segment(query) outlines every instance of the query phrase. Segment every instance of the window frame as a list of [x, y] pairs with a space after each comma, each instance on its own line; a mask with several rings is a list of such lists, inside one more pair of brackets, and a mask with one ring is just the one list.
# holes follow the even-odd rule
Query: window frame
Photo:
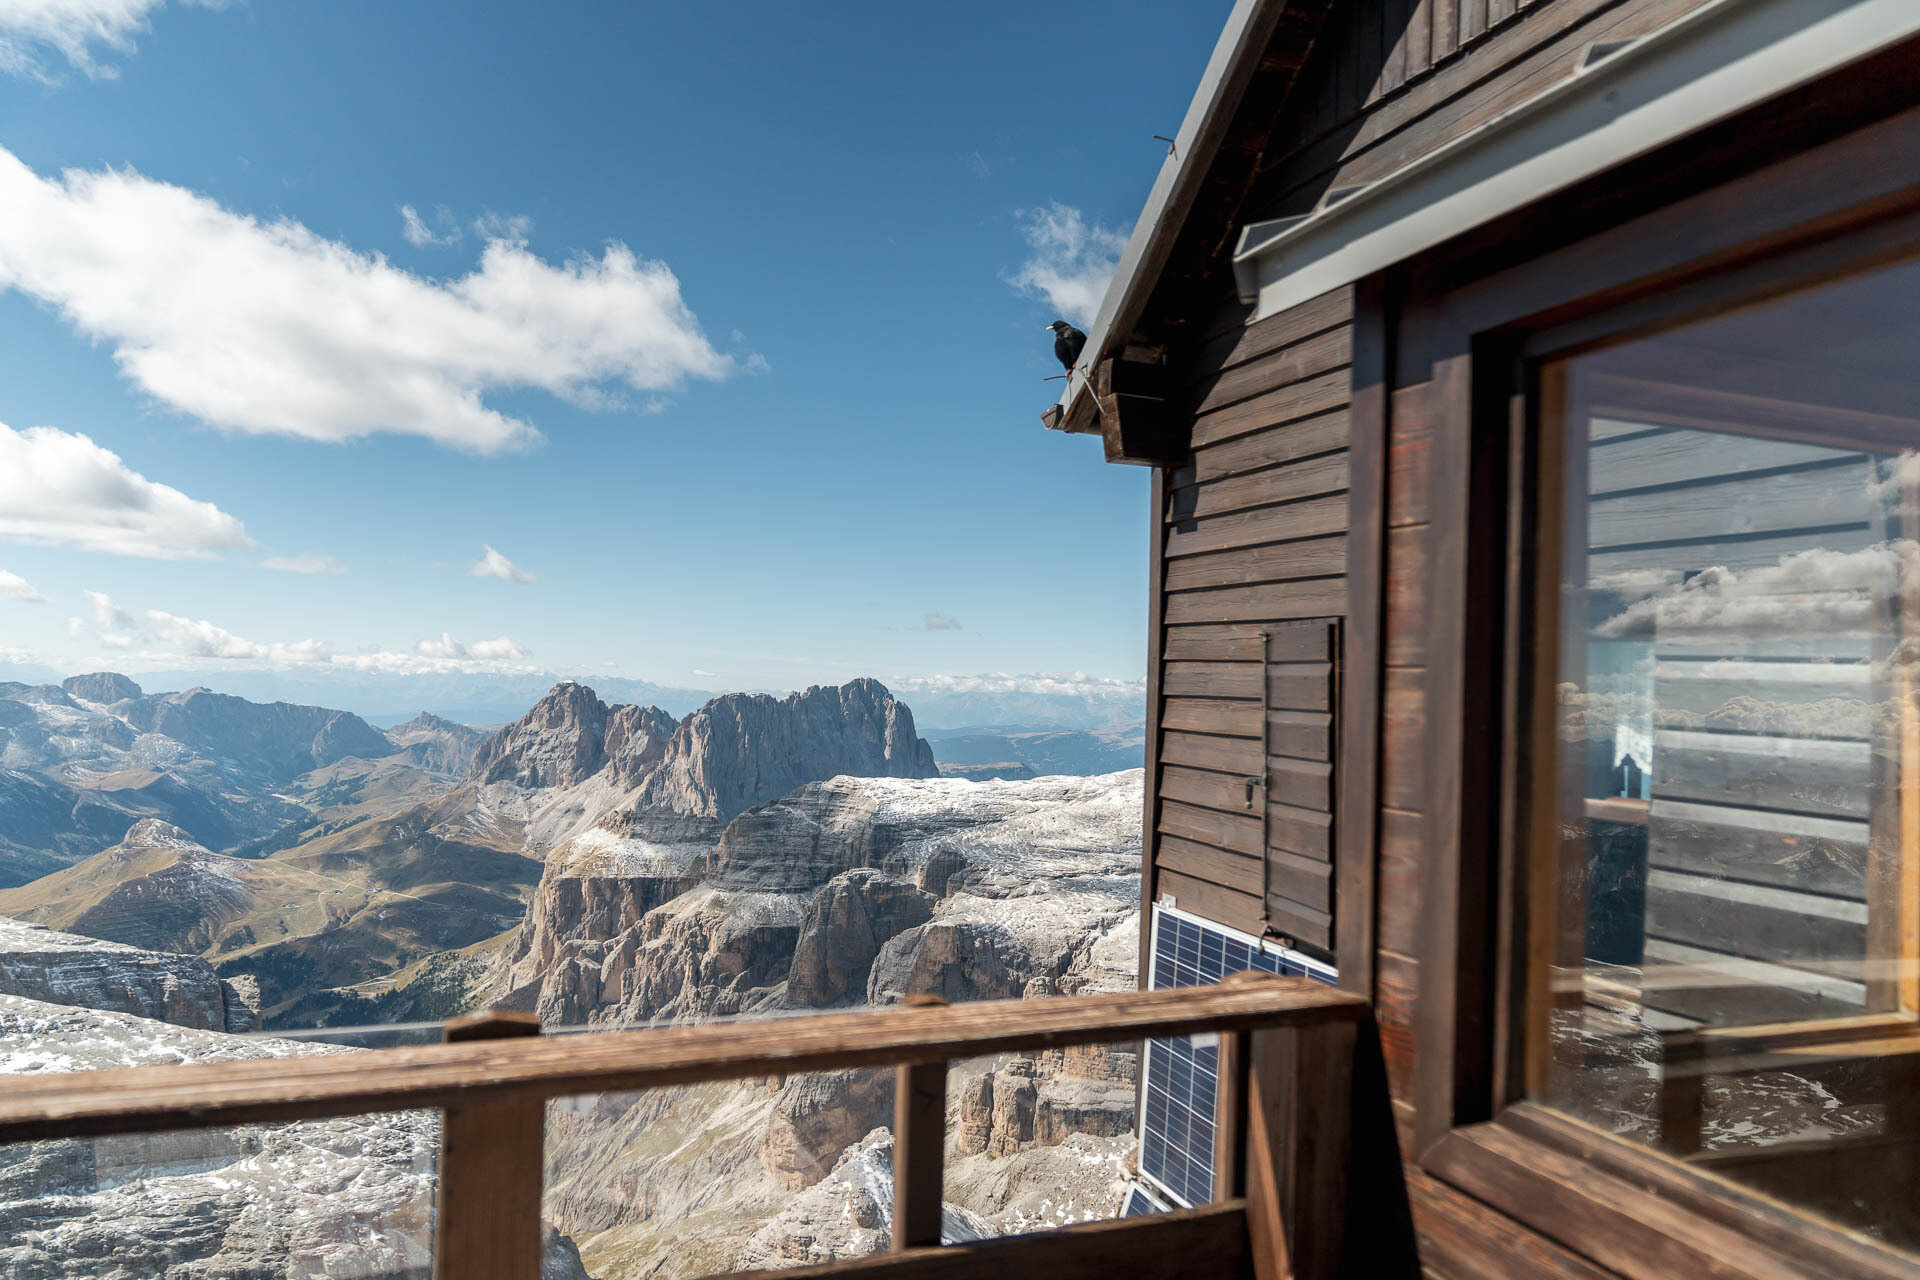
[[[1531, 1101], [1544, 1067], [1524, 1033], [1544, 1015], [1553, 944], [1531, 902], [1548, 887], [1556, 817], [1551, 746], [1557, 669], [1561, 435], [1542, 412], [1541, 369], [1548, 359], [1614, 343], [1920, 254], [1920, 185], [1894, 178], [1900, 158], [1920, 155], [1920, 90], [1911, 83], [1912, 43], [1875, 68], [1856, 69], [1739, 121], [1668, 149], [1632, 171], [1518, 214], [1370, 282], [1393, 334], [1379, 368], [1354, 370], [1394, 388], [1430, 379], [1431, 408], [1423, 900], [1410, 1157], [1425, 1170], [1625, 1276], [1716, 1275], [1920, 1277], [1920, 1261], [1754, 1191]], [[1498, 760], [1498, 768], [1469, 769], [1468, 759]]]

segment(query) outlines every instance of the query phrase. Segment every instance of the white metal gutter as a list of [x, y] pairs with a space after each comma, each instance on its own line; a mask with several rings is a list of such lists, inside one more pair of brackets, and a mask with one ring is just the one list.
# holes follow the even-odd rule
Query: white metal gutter
[[1188, 211], [1285, 6], [1285, 0], [1236, 0], [1188, 109], [1107, 288], [1076, 369], [1070, 374], [1058, 404], [1069, 412], [1078, 396], [1089, 393], [1088, 375], [1111, 348], [1125, 343], [1181, 230]]
[[1548, 90], [1374, 183], [1312, 214], [1245, 226], [1233, 260], [1241, 300], [1257, 305], [1253, 320], [1261, 319], [1392, 265], [1556, 190], [1561, 190], [1920, 32], [1920, 0], [1714, 0], [1698, 9], [1607, 54]]

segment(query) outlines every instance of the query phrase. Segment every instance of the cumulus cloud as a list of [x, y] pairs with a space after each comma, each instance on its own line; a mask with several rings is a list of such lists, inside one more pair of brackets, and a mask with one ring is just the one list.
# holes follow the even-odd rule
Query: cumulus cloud
[[49, 599], [20, 576], [8, 571], [0, 570], [0, 600], [28, 603], [44, 603]]
[[264, 644], [246, 639], [208, 621], [191, 619], [158, 610], [148, 610], [145, 615], [145, 634], [183, 657], [248, 661], [276, 665], [305, 665], [330, 662], [332, 655], [330, 646], [311, 638], [290, 643]]
[[1902, 538], [1847, 553], [1817, 548], [1782, 557], [1775, 565], [1736, 571], [1722, 566], [1711, 567], [1679, 583], [1669, 583], [1631, 603], [1594, 629], [1606, 639], [1755, 639], [1819, 636], [1866, 635], [1877, 603], [1891, 599], [1920, 572], [1920, 544]]
[[260, 562], [260, 567], [277, 571], [304, 575], [339, 574], [346, 572], [345, 566], [330, 555], [309, 553], [295, 556], [279, 556], [267, 557]]
[[138, 624], [131, 614], [117, 605], [107, 594], [86, 589], [83, 593], [90, 602], [95, 627], [104, 632], [115, 631], [130, 631], [136, 629]]
[[926, 631], [956, 631], [965, 629], [957, 619], [938, 611], [934, 611], [926, 614], [921, 625], [916, 629]]
[[1104, 697], [1138, 697], [1144, 694], [1145, 680], [1124, 680], [1091, 676], [1081, 672], [1061, 673], [1012, 673], [991, 672], [972, 675], [939, 674], [898, 678], [887, 681], [894, 692], [924, 691], [946, 693], [1017, 693]]
[[0, 423], [0, 537], [41, 545], [66, 544], [89, 550], [160, 559], [203, 558], [222, 550], [252, 546], [241, 522], [209, 502], [199, 501], [130, 470], [119, 456], [84, 435], [42, 426], [15, 431]]
[[488, 661], [526, 658], [528, 651], [504, 635], [495, 639], [464, 643], [443, 632], [439, 640], [421, 640], [415, 648], [421, 657], [440, 659], [478, 659]]
[[[113, 78], [116, 70], [95, 60], [96, 47], [122, 54], [133, 52], [135, 35], [149, 30], [148, 15], [164, 4], [164, 0], [0, 0], [0, 70], [49, 82], [56, 78], [47, 64], [48, 55], [56, 55], [74, 69], [92, 78]], [[224, 0], [185, 0], [208, 7], [220, 7]]]
[[268, 222], [235, 213], [192, 191], [125, 170], [71, 171], [46, 179], [0, 147], [0, 288], [17, 289], [54, 309], [84, 336], [110, 346], [123, 375], [158, 402], [228, 430], [337, 442], [379, 433], [412, 434], [481, 454], [531, 445], [541, 438], [533, 425], [487, 406], [489, 392], [533, 388], [588, 406], [616, 403], [622, 387], [650, 395], [676, 390], [691, 378], [722, 379], [736, 363], [710, 345], [669, 267], [615, 242], [555, 265], [531, 252], [510, 221], [490, 226], [477, 268], [453, 279], [423, 278], [286, 219]]
[[450, 210], [443, 205], [437, 208], [434, 215], [434, 226], [429, 226], [412, 205], [402, 205], [401, 210], [403, 225], [402, 234], [408, 243], [418, 248], [437, 247], [450, 247], [461, 241], [462, 233]]
[[[330, 643], [317, 639], [263, 642], [236, 633], [216, 623], [149, 608], [137, 619], [104, 593], [86, 591], [92, 607], [91, 629], [102, 646], [146, 663], [173, 664], [193, 660], [210, 660], [244, 666], [274, 668], [326, 668], [398, 675], [437, 674], [520, 674], [535, 670], [519, 661], [529, 656], [527, 649], [505, 636], [465, 643], [444, 631], [438, 639], [421, 640], [410, 650], [373, 649], [357, 654], [338, 654]], [[89, 619], [74, 617], [68, 620], [68, 632], [77, 639], [89, 633]]]
[[483, 545], [484, 555], [469, 568], [470, 575], [477, 577], [490, 577], [517, 583], [530, 584], [537, 581], [536, 576], [523, 570], [490, 545]]
[[1077, 209], [1055, 202], [1044, 208], [1019, 212], [1019, 227], [1030, 248], [1029, 256], [1006, 280], [1027, 296], [1047, 299], [1059, 316], [1084, 329], [1090, 328], [1127, 242], [1124, 234], [1089, 220]]

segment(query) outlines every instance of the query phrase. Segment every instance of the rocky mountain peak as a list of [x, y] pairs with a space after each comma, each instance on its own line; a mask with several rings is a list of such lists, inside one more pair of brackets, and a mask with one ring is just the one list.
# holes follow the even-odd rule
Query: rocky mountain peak
[[929, 745], [916, 736], [911, 711], [875, 679], [860, 678], [841, 686], [814, 686], [780, 700], [764, 694], [733, 693], [717, 697], [679, 723], [667, 745], [664, 758], [630, 806], [635, 810], [652, 809], [723, 822], [806, 783], [839, 775], [920, 778], [939, 776]]
[[134, 823], [128, 830], [121, 842], [123, 846], [138, 848], [173, 848], [205, 851], [202, 845], [187, 832], [179, 827], [158, 818], [147, 818]]
[[72, 697], [98, 704], [111, 704], [126, 699], [140, 698], [143, 694], [141, 687], [127, 676], [113, 672], [95, 672], [70, 677], [62, 683], [63, 690]]
[[162, 734], [210, 756], [235, 762], [270, 777], [289, 778], [349, 756], [374, 759], [392, 755], [395, 749], [385, 736], [352, 712], [284, 702], [260, 703], [198, 687], [179, 693], [139, 697], [116, 708], [116, 713], [141, 732]]
[[462, 775], [470, 770], [475, 753], [488, 736], [479, 730], [424, 711], [413, 719], [389, 729], [386, 736], [416, 764], [439, 772]]
[[558, 683], [519, 720], [488, 738], [477, 750], [469, 777], [481, 783], [508, 781], [529, 787], [559, 787], [575, 785], [599, 771], [606, 762], [606, 743], [609, 709], [590, 688], [572, 680]]
[[651, 706], [623, 705], [613, 710], [608, 719], [604, 747], [608, 770], [616, 782], [625, 788], [636, 785], [664, 759], [667, 744], [676, 727], [675, 719], [660, 708]]

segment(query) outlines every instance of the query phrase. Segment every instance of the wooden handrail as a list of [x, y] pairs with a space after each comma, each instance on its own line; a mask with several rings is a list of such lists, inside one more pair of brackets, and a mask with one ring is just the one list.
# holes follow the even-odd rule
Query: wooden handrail
[[1365, 999], [1308, 979], [1277, 979], [1240, 985], [844, 1013], [732, 1023], [392, 1048], [346, 1054], [11, 1077], [0, 1099], [0, 1143], [273, 1122], [642, 1089], [770, 1074], [924, 1063], [1052, 1047], [1215, 1032], [1352, 1023], [1365, 1017]]
[[[772, 1074], [896, 1066], [895, 1250], [879, 1268], [905, 1277], [974, 1274], [984, 1265], [1010, 1280], [1063, 1280], [1140, 1266], [1162, 1275], [1174, 1262], [1207, 1258], [1228, 1274], [1248, 1270], [1256, 1280], [1330, 1280], [1341, 1271], [1354, 1032], [1370, 1011], [1365, 999], [1312, 980], [1245, 974], [1213, 987], [951, 1006], [923, 999], [887, 1010], [565, 1036], [539, 1036], [531, 1019], [483, 1016], [451, 1029], [448, 1043], [342, 1054], [14, 1078], [0, 1101], [0, 1144], [195, 1127], [269, 1123], [417, 1108], [444, 1108], [434, 1274], [447, 1280], [534, 1280], [539, 1264], [542, 1140], [548, 1099]], [[946, 1066], [954, 1058], [1205, 1033], [1225, 1034], [1230, 1075], [1219, 1205], [1187, 1214], [951, 1248], [940, 1245]]]

